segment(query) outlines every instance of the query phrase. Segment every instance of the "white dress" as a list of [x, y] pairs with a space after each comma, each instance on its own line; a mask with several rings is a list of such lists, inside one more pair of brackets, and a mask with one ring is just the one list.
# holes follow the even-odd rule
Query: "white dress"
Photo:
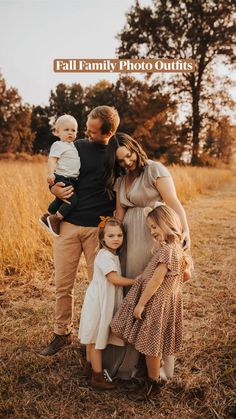
[[87, 289], [81, 313], [80, 323], [78, 336], [82, 344], [95, 344], [95, 349], [103, 350], [109, 344], [120, 346], [124, 346], [124, 342], [120, 339], [111, 333], [110, 324], [115, 313], [122, 302], [123, 298], [123, 294], [122, 287], [113, 285], [106, 277], [107, 274], [114, 271], [121, 275], [121, 271], [119, 257], [106, 249], [101, 249], [96, 256], [94, 263], [94, 271], [93, 278]]

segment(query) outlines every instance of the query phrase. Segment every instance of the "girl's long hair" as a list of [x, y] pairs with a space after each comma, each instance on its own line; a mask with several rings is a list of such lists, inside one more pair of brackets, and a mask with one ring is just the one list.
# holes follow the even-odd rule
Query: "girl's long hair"
[[155, 208], [150, 212], [148, 214], [147, 218], [149, 218], [156, 224], [160, 227], [164, 234], [164, 239], [166, 243], [178, 242], [181, 243], [182, 239], [183, 226], [179, 217], [177, 213], [173, 209], [168, 206], [163, 204]]
[[142, 148], [137, 141], [127, 134], [119, 132], [110, 138], [107, 148], [107, 151], [105, 163], [105, 177], [106, 189], [111, 196], [116, 179], [121, 175], [125, 174], [125, 170], [118, 165], [116, 158], [116, 152], [118, 148], [123, 146], [127, 148], [131, 153], [135, 152], [137, 156], [137, 169], [139, 174], [142, 172], [146, 163], [148, 158], [146, 154]]

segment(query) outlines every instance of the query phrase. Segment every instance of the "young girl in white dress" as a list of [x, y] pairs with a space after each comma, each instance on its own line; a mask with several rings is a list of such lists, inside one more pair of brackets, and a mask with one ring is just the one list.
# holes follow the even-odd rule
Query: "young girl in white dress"
[[[182, 339], [182, 288], [183, 282], [189, 279], [191, 257], [187, 256], [182, 246], [182, 226], [178, 215], [168, 206], [160, 203], [155, 209], [146, 208], [147, 221], [151, 234], [155, 241], [155, 247], [153, 251], [153, 256], [142, 274], [136, 281], [135, 285], [131, 288], [114, 317], [111, 325], [112, 331], [127, 342], [134, 346], [136, 350], [145, 355], [148, 375], [145, 397], [159, 393], [160, 361], [163, 355], [173, 355], [180, 350]], [[145, 391], [144, 385], [141, 392]]]
[[82, 309], [79, 330], [79, 338], [81, 343], [86, 345], [86, 351], [87, 361], [91, 363], [92, 373], [91, 385], [102, 390], [114, 389], [114, 385], [107, 371], [102, 369], [102, 352], [106, 347], [110, 343], [114, 345], [123, 346], [125, 342], [111, 333], [110, 326], [111, 321], [115, 313], [122, 302], [123, 298], [123, 294], [122, 287], [133, 285], [136, 280], [122, 277], [119, 259], [117, 252], [122, 245], [124, 236], [124, 229], [122, 224], [118, 219], [108, 217], [100, 223], [98, 236], [100, 249], [98, 252], [94, 262], [94, 271], [93, 278], [87, 289]]

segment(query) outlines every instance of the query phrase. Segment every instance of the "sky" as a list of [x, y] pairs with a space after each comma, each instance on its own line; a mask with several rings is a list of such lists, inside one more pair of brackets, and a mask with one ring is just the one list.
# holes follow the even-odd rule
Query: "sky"
[[[37, 105], [46, 105], [50, 94], [50, 90], [55, 88], [58, 83], [81, 83], [84, 87], [105, 79], [114, 83], [118, 76], [117, 74], [99, 73], [88, 74], [80, 73], [70, 74], [53, 72], [53, 58], [117, 58], [115, 52], [119, 42], [115, 37], [122, 29], [126, 22], [125, 14], [134, 3], [134, 0], [7, 0], [0, 0], [0, 70], [7, 83], [7, 87], [12, 86], [17, 88], [24, 102]], [[152, 5], [152, 0], [140, 0], [140, 5]], [[232, 95], [236, 101], [236, 86], [232, 91]], [[224, 69], [219, 67], [217, 72], [222, 73]], [[236, 75], [229, 74], [236, 82]]]
[[[115, 51], [118, 46], [118, 41], [114, 38], [122, 29], [126, 21], [125, 14], [134, 3], [134, 0], [16, 0], [0, 0], [0, 68], [8, 86], [13, 86], [18, 88], [23, 100], [31, 104], [46, 104], [51, 90], [60, 82], [69, 84], [74, 82], [80, 83], [84, 86], [95, 83], [105, 78], [110, 81], [115, 81], [118, 76], [114, 74], [57, 74], [53, 72], [53, 58], [116, 58]], [[141, 0], [142, 5], [152, 4], [151, 0]]]

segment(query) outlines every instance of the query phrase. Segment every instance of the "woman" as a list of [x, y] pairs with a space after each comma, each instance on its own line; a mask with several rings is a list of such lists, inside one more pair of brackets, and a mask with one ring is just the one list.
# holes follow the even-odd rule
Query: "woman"
[[[173, 180], [168, 170], [160, 163], [148, 159], [146, 154], [140, 145], [133, 138], [126, 134], [122, 133], [116, 133], [110, 140], [108, 145], [106, 167], [106, 187], [111, 194], [114, 188], [117, 193], [116, 215], [124, 224], [127, 236], [126, 248], [121, 260], [122, 270], [122, 274], [130, 278], [134, 278], [141, 274], [151, 257], [154, 243], [146, 223], [143, 207], [155, 207], [156, 202], [164, 202], [178, 213], [183, 225], [183, 245], [185, 249], [190, 249], [190, 240], [189, 229], [184, 209], [177, 196]], [[125, 352], [118, 354], [116, 349], [111, 347], [107, 349], [104, 360], [112, 375], [117, 374], [119, 377], [128, 379], [135, 375], [137, 369], [138, 355], [136, 351], [128, 345]], [[174, 361], [173, 357], [167, 357], [164, 361], [164, 365], [161, 371], [161, 375], [164, 380], [173, 376]], [[118, 178], [120, 171], [122, 176]]]

